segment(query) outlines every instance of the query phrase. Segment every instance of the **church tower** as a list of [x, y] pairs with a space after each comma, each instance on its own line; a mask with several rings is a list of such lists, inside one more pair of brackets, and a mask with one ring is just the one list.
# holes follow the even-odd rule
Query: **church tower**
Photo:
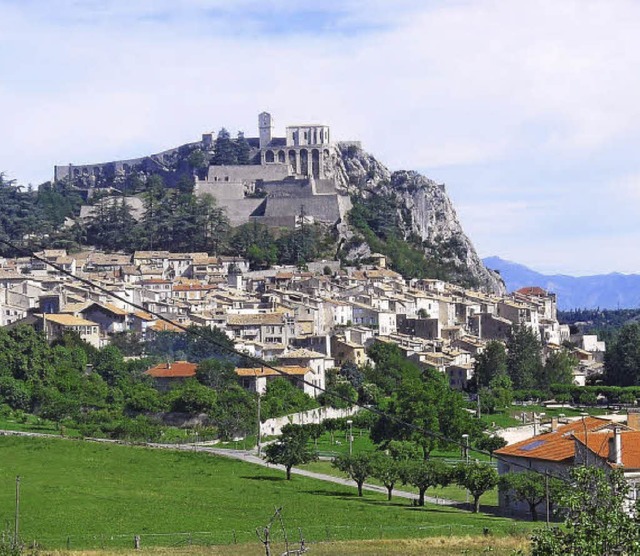
[[263, 112], [258, 115], [259, 125], [259, 140], [260, 150], [268, 146], [272, 139], [273, 133], [273, 120], [271, 115], [267, 112]]

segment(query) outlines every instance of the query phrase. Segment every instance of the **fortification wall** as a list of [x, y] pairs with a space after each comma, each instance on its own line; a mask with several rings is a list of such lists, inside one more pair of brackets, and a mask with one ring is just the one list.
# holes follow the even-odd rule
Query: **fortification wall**
[[207, 178], [206, 182], [253, 182], [257, 180], [274, 181], [282, 180], [291, 175], [291, 170], [288, 164], [275, 163], [266, 165], [232, 165], [210, 166], [208, 170]]
[[218, 206], [226, 208], [228, 218], [232, 226], [238, 226], [248, 222], [255, 213], [262, 214], [261, 206], [265, 201], [265, 199], [257, 198], [244, 198], [246, 199], [232, 200], [218, 200]]
[[260, 190], [265, 192], [268, 198], [304, 198], [313, 196], [314, 192], [309, 180], [305, 179], [296, 179], [298, 180], [275, 181], [274, 182], [268, 181], [263, 182], [259, 187]]
[[290, 216], [299, 214], [301, 205], [304, 205], [304, 210], [307, 215], [312, 216], [317, 220], [329, 223], [334, 223], [340, 219], [340, 210], [338, 202], [337, 195], [325, 195], [305, 198], [267, 198], [264, 214], [265, 218], [276, 218]]
[[210, 194], [217, 200], [220, 202], [224, 200], [239, 200], [244, 199], [245, 185], [241, 182], [217, 182], [200, 181], [196, 182], [195, 191], [196, 195]]
[[[181, 149], [198, 147], [203, 144], [200, 142], [190, 143], [147, 156], [137, 158], [89, 164], [71, 165], [71, 170], [73, 177], [89, 176], [112, 175], [115, 173], [126, 173], [145, 163], [149, 160], [161, 167], [170, 161]], [[70, 165], [56, 165], [54, 168], [54, 180], [62, 180], [69, 176]]]

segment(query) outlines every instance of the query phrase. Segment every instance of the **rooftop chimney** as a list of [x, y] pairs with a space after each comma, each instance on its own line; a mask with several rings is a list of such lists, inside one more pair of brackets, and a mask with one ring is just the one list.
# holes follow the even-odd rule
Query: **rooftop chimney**
[[640, 431], [640, 408], [630, 408], [627, 412], [627, 424], [629, 428]]
[[559, 421], [558, 417], [552, 417], [551, 420], [551, 432], [555, 432], [556, 431], [558, 427]]
[[615, 427], [613, 433], [613, 437], [609, 439], [609, 447], [608, 462], [614, 463], [618, 465], [622, 465], [622, 449], [621, 430], [619, 427]]

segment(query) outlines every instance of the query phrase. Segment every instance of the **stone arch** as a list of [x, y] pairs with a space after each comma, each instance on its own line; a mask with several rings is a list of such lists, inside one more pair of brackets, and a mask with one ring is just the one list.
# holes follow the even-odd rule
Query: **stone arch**
[[308, 150], [306, 149], [301, 149], [300, 152], [300, 173], [305, 176], [309, 174], [309, 161]]
[[268, 163], [273, 163], [275, 160], [275, 156], [273, 151], [269, 150], [268, 149], [265, 153], [265, 162]]
[[296, 159], [296, 151], [294, 150], [289, 150], [288, 154], [289, 162], [294, 174], [297, 174], [298, 172], [297, 164]]
[[281, 163], [285, 163], [286, 159], [286, 155], [284, 150], [280, 150], [279, 152], [278, 150], [278, 162]]
[[312, 174], [314, 178], [320, 178], [320, 154], [318, 149], [313, 149], [311, 152], [311, 164]]

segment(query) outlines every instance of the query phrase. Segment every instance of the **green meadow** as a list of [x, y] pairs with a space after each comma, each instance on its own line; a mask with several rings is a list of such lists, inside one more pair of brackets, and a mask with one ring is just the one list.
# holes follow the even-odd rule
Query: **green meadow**
[[[259, 542], [254, 531], [268, 523], [276, 507], [281, 507], [285, 525], [290, 537], [296, 539], [301, 530], [307, 542], [333, 541], [355, 539], [382, 539], [491, 534], [499, 535], [527, 533], [529, 524], [483, 514], [475, 515], [458, 509], [429, 505], [424, 508], [412, 507], [409, 500], [386, 501], [384, 496], [372, 493], [358, 499], [354, 488], [296, 476], [288, 482], [280, 471], [199, 452], [183, 452], [59, 439], [0, 437], [0, 523], [7, 529], [13, 526], [15, 503], [15, 477], [20, 474], [20, 534], [25, 542], [35, 541], [45, 548], [131, 548], [134, 535], [140, 535], [144, 546], [176, 546], [190, 544], [226, 544]], [[273, 540], [283, 539], [280, 525], [273, 526]]]

